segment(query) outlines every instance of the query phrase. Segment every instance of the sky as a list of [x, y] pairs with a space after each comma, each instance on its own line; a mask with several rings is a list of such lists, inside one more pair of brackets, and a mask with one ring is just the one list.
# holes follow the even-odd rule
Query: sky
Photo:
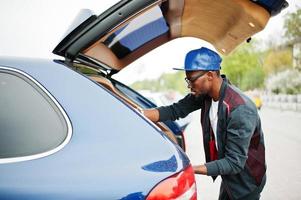
[[[50, 0], [0, 0], [0, 56], [36, 57], [47, 58], [59, 58], [50, 52], [52, 51], [62, 38], [71, 23], [81, 8], [82, 9], [87, 8], [92, 10], [98, 15], [117, 1], [115, 0]], [[145, 79], [155, 79], [163, 73], [168, 73], [172, 72], [172, 67], [182, 67], [186, 52], [192, 49], [202, 46], [213, 48], [210, 44], [191, 38], [184, 38], [167, 44], [153, 52], [151, 52], [126, 68], [122, 73], [117, 74], [116, 78], [127, 84], [133, 83], [135, 81]], [[281, 42], [281, 37], [283, 34], [283, 29], [284, 16], [289, 12], [293, 12], [297, 7], [301, 7], [301, 0], [287, 0], [290, 4], [289, 8], [285, 9], [281, 14], [271, 18], [264, 31], [257, 34], [252, 38], [263, 40], [272, 40], [276, 42]]]

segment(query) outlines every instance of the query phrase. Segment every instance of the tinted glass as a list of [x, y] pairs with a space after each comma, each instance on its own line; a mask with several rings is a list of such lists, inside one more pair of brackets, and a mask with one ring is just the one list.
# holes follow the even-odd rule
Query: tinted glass
[[37, 86], [33, 82], [27, 78], [14, 72], [0, 71], [0, 139], [0, 158], [8, 158], [26, 156], [42, 153], [53, 149], [60, 145], [63, 142], [67, 135], [67, 125], [62, 115], [59, 110], [50, 98]]
[[119, 59], [124, 57], [144, 44], [150, 41], [167, 32], [168, 32], [169, 28], [163, 16], [160, 8], [157, 6], [148, 11], [132, 20], [129, 24], [111, 34], [103, 43], [110, 48], [115, 54]]
[[114, 81], [114, 86], [120, 91], [133, 101], [139, 105], [140, 107], [145, 108], [151, 108], [156, 107], [156, 105], [148, 100], [149, 99], [146, 99], [141, 95], [136, 92], [130, 88], [116, 81]]

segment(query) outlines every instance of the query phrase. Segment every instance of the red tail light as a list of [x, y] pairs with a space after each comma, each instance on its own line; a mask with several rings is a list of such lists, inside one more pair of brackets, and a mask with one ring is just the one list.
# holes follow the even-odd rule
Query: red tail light
[[197, 195], [196, 186], [193, 168], [192, 169], [191, 164], [189, 167], [175, 175], [172, 176], [166, 179], [157, 185], [149, 194], [146, 199], [147, 200], [172, 200], [170, 199], [179, 200], [195, 200], [197, 199]]

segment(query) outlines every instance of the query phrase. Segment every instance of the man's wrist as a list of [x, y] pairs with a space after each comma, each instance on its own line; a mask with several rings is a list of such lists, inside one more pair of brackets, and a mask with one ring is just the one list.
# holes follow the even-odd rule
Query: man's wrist
[[197, 174], [207, 175], [207, 167], [204, 165], [196, 165], [198, 166], [193, 166], [194, 172]]

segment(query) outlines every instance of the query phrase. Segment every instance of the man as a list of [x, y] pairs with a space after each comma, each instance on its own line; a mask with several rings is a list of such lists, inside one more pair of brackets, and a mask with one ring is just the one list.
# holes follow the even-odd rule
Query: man
[[165, 106], [154, 109], [144, 110], [144, 115], [154, 122], [158, 121], [175, 120], [186, 116], [197, 109], [201, 109], [201, 121], [206, 162], [204, 165], [194, 166], [195, 173], [211, 176], [215, 179], [219, 175], [221, 175], [222, 181], [220, 191], [219, 199], [233, 199], [254, 200], [260, 198], [260, 194], [265, 184], [266, 180], [265, 148], [263, 134], [260, 119], [255, 104], [238, 89], [229, 83], [225, 76], [220, 76], [220, 64], [222, 60], [218, 54], [206, 48], [202, 48], [190, 51], [186, 56], [184, 69], [176, 69], [186, 71], [186, 81], [191, 93], [178, 102], [169, 106]]

